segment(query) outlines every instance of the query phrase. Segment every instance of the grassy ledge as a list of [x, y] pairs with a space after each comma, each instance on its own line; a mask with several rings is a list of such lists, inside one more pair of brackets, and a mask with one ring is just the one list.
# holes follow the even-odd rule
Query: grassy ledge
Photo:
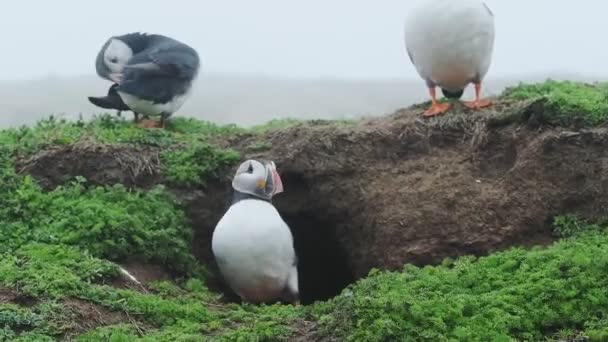
[[517, 248], [478, 259], [469, 257], [446, 261], [441, 266], [419, 268], [407, 265], [401, 272], [385, 272], [375, 271], [332, 301], [317, 305], [316, 311], [323, 330], [330, 335], [353, 341], [383, 341], [397, 339], [407, 341], [490, 341], [541, 340], [548, 337], [557, 339], [564, 336], [586, 336], [594, 341], [605, 341], [608, 337], [608, 317], [604, 308], [608, 305], [608, 225], [590, 225], [577, 221], [571, 216], [555, 218], [556, 235], [573, 235], [547, 248], [536, 248], [529, 250]]
[[136, 146], [149, 146], [161, 148], [162, 152], [160, 157], [163, 175], [167, 182], [176, 185], [187, 186], [204, 185], [207, 178], [218, 176], [227, 167], [237, 162], [240, 158], [240, 154], [234, 150], [219, 148], [212, 141], [219, 137], [243, 133], [244, 129], [231, 125], [221, 126], [193, 119], [177, 118], [170, 121], [166, 130], [153, 130], [138, 128], [129, 121], [110, 115], [104, 115], [87, 122], [82, 121], [70, 122], [52, 117], [39, 122], [34, 126], [0, 131], [0, 146], [5, 146], [13, 155], [26, 156], [31, 155], [44, 148], [81, 143], [114, 144]]
[[[608, 305], [608, 223], [589, 224], [574, 216], [563, 215], [555, 218], [555, 234], [563, 239], [548, 248], [521, 249], [517, 248], [480, 258], [467, 257], [445, 261], [442, 265], [422, 268], [407, 265], [398, 272], [373, 271], [334, 299], [305, 307], [223, 304], [218, 295], [207, 288], [205, 265], [200, 265], [190, 251], [192, 228], [188, 226], [183, 209], [173, 200], [162, 186], [146, 191], [128, 189], [119, 185], [87, 187], [82, 177], [50, 191], [43, 191], [35, 179], [15, 172], [14, 159], [33, 154], [43, 148], [92, 141], [96, 143], [154, 146], [160, 147], [165, 181], [184, 186], [198, 187], [240, 158], [237, 152], [214, 145], [215, 139], [236, 134], [256, 134], [301, 124], [290, 120], [248, 130], [232, 126], [218, 126], [195, 120], [175, 118], [166, 130], [142, 130], [123, 120], [104, 115], [90, 122], [67, 122], [50, 118], [30, 127], [0, 131], [0, 316], [0, 341], [171, 341], [266, 341], [289, 340], [302, 333], [310, 340], [336, 339], [350, 341], [491, 341], [588, 339], [592, 341], [608, 341], [608, 318], [605, 309]], [[505, 96], [515, 99], [546, 98], [561, 106], [563, 115], [584, 112], [590, 123], [601, 124], [606, 120], [603, 106], [578, 104], [581, 96], [593, 103], [603, 87], [551, 81], [541, 85], [523, 85], [507, 91]], [[174, 280], [153, 282], [144, 290], [122, 286], [116, 281], [120, 277], [119, 264], [133, 259], [170, 268], [176, 276]]]
[[608, 121], [608, 83], [588, 84], [578, 82], [566, 81], [557, 81], [549, 80], [545, 82], [536, 84], [521, 84], [515, 87], [509, 88], [503, 93], [503, 98], [517, 100], [528, 100], [545, 99], [548, 106], [545, 110], [543, 117], [548, 123], [559, 125], [569, 126], [573, 124], [580, 124], [584, 126], [595, 126], [603, 124]]

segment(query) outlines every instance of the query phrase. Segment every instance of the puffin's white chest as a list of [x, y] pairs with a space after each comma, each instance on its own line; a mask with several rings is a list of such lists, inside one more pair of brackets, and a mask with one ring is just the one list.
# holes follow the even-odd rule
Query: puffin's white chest
[[411, 13], [405, 25], [405, 37], [407, 49], [420, 76], [444, 88], [452, 90], [460, 90], [476, 78], [483, 79], [490, 66], [494, 41], [494, 21], [492, 13], [482, 1], [476, 0], [427, 0], [424, 4]]
[[222, 274], [234, 291], [243, 297], [255, 296], [257, 300], [263, 301], [278, 298], [286, 285], [290, 272], [294, 268], [295, 254], [293, 246], [293, 238], [288, 226], [282, 219], [272, 204], [259, 200], [248, 199], [239, 202], [230, 207], [217, 225], [212, 237], [212, 249]]
[[177, 96], [167, 103], [155, 103], [151, 101], [145, 100], [130, 94], [122, 92], [118, 92], [124, 103], [134, 111], [140, 114], [152, 116], [157, 116], [163, 113], [172, 114], [180, 109], [189, 97], [190, 91], [182, 95]]

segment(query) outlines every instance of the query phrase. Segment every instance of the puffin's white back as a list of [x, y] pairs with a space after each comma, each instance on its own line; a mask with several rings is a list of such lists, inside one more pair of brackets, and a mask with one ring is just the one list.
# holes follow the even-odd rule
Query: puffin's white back
[[482, 80], [490, 67], [494, 43], [494, 18], [492, 13], [482, 0], [424, 0], [411, 12], [406, 21], [405, 28], [405, 40], [408, 53], [420, 76], [427, 81], [449, 90], [456, 91], [462, 89], [476, 78]]
[[286, 288], [293, 293], [298, 294], [296, 258], [291, 231], [278, 212], [270, 202], [254, 199], [247, 199], [238, 202], [231, 206], [216, 226], [212, 240], [212, 249], [223, 276], [235, 292], [244, 299], [253, 302], [262, 302], [280, 299], [283, 292]]

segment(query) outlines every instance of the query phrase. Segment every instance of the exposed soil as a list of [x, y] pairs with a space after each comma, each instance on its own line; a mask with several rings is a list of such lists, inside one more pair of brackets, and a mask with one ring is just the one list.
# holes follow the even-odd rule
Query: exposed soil
[[148, 188], [159, 183], [161, 179], [159, 171], [160, 167], [159, 149], [154, 147], [140, 147], [132, 145], [106, 145], [83, 143], [64, 147], [56, 147], [40, 151], [39, 153], [28, 159], [19, 161], [18, 170], [23, 173], [33, 174], [44, 188], [50, 190], [57, 186], [73, 180], [75, 176], [84, 176], [91, 184], [123, 184], [130, 187]]
[[34, 298], [22, 295], [13, 290], [5, 289], [0, 287], [0, 304], [4, 304], [8, 303], [18, 305], [25, 307], [31, 307], [37, 304], [37, 300]]
[[94, 304], [90, 302], [78, 299], [72, 298], [63, 301], [62, 306], [67, 309], [70, 315], [73, 315], [73, 319], [74, 325], [69, 328], [69, 333], [63, 336], [63, 340], [71, 340], [71, 337], [76, 336], [87, 331], [93, 330], [98, 327], [130, 322], [137, 323], [124, 312], [116, 311], [112, 311], [99, 305]]
[[139, 281], [139, 282], [145, 286], [153, 282], [159, 281], [170, 280], [172, 279], [172, 277], [168, 270], [163, 267], [159, 265], [143, 263], [134, 261], [130, 261], [122, 264], [121, 266]]
[[[605, 215], [608, 202], [608, 128], [570, 129], [543, 125], [543, 102], [498, 102], [492, 107], [479, 113], [458, 107], [446, 116], [428, 120], [421, 119], [419, 106], [401, 110], [390, 116], [361, 122], [355, 125], [307, 124], [270, 132], [262, 136], [247, 135], [224, 139], [219, 143], [243, 151], [246, 157], [267, 158], [275, 161], [283, 178], [286, 192], [276, 197], [275, 204], [293, 230], [302, 265], [301, 289], [308, 302], [337, 294], [346, 284], [366, 275], [371, 268], [398, 269], [408, 262], [420, 265], [439, 263], [443, 258], [471, 254], [480, 255], [513, 246], [544, 245], [553, 240], [550, 224], [554, 214], [579, 213], [591, 218]], [[134, 181], [124, 165], [113, 157], [112, 149], [100, 152], [83, 146], [46, 151], [22, 164], [24, 171], [32, 174], [49, 187], [61, 184], [73, 176], [81, 175], [95, 183], [124, 183], [130, 186], [146, 186], [161, 181], [159, 176], [142, 174]], [[202, 262], [213, 264], [210, 242], [214, 227], [227, 208], [231, 194], [229, 174], [222, 179], [211, 181], [206, 188], [172, 190], [185, 205], [188, 216], [196, 230], [193, 250]], [[261, 143], [270, 147], [266, 150], [251, 149]], [[131, 146], [128, 154], [137, 154]]]
[[[137, 323], [133, 319], [123, 312], [110, 310], [104, 307], [84, 300], [72, 298], [61, 301], [62, 307], [66, 310], [65, 314], [70, 316], [70, 322], [74, 322], [72, 326], [66, 327], [67, 332], [62, 338], [62, 340], [71, 340], [72, 337], [101, 326], [113, 325], [125, 322], [132, 322]], [[37, 300], [31, 297], [24, 296], [12, 290], [0, 288], [0, 305], [8, 303], [30, 308], [38, 304]], [[17, 332], [27, 331], [27, 327], [21, 327], [24, 329], [16, 329]]]
[[122, 262], [120, 267], [134, 277], [135, 281], [126, 275], [121, 273], [117, 278], [105, 279], [103, 280], [103, 284], [112, 286], [116, 288], [131, 289], [137, 291], [146, 293], [150, 290], [149, 286], [151, 283], [159, 281], [172, 280], [173, 276], [164, 266], [160, 265], [134, 261]]

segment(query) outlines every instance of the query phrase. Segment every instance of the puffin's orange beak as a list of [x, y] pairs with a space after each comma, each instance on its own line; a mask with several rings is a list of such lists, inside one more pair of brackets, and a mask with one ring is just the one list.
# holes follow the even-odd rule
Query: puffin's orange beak
[[263, 190], [264, 188], [265, 190], [266, 185], [266, 181], [264, 180], [259, 180], [257, 183], [258, 188]]

